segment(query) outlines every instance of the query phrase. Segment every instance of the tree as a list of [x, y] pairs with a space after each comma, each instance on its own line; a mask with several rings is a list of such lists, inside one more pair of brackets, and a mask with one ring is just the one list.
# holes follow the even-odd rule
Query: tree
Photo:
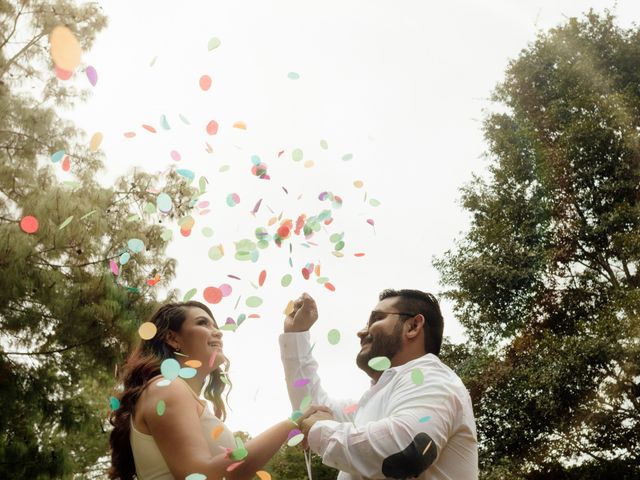
[[[69, 478], [75, 474], [88, 476], [93, 465], [108, 452], [108, 433], [104, 430], [109, 398], [115, 382], [114, 367], [121, 363], [135, 338], [138, 325], [155, 305], [156, 287], [146, 282], [159, 274], [164, 286], [174, 275], [175, 261], [163, 256], [169, 230], [165, 227], [166, 221], [187, 216], [197, 192], [172, 172], [164, 179], [138, 171], [119, 179], [113, 187], [106, 187], [93, 180], [102, 167], [102, 154], [89, 148], [85, 134], [60, 116], [61, 109], [73, 107], [74, 102], [87, 94], [73, 85], [83, 83], [82, 64], [68, 82], [57, 79], [49, 52], [48, 37], [54, 26], [65, 25], [72, 31], [85, 51], [91, 47], [96, 35], [107, 23], [95, 2], [78, 6], [70, 0], [9, 2], [0, 0], [0, 411], [0, 478]], [[60, 167], [50, 159], [62, 151], [69, 159], [74, 180], [62, 182], [55, 171]], [[174, 200], [170, 215], [155, 214], [155, 188], [164, 191]], [[22, 230], [19, 223], [26, 215], [37, 218], [40, 227], [32, 234]]]
[[[301, 447], [289, 447], [285, 444], [279, 451], [267, 464], [264, 469], [272, 474], [274, 479], [291, 479], [304, 480], [308, 477], [304, 455], [303, 451]], [[324, 465], [320, 456], [312, 454], [311, 461], [312, 475], [314, 480], [335, 480], [338, 474], [337, 470], [331, 467]]]
[[508, 65], [505, 79], [496, 89], [493, 98], [503, 109], [487, 115], [484, 126], [490, 164], [486, 180], [476, 176], [462, 191], [462, 206], [472, 214], [470, 229], [454, 248], [435, 260], [457, 315], [469, 335], [468, 345], [447, 347], [444, 357], [458, 368], [473, 397], [481, 445], [481, 470], [486, 478], [638, 478], [640, 459], [640, 276], [638, 269], [640, 248], [640, 29], [620, 29], [609, 12], [599, 15], [591, 11], [579, 20], [575, 18], [543, 34]]

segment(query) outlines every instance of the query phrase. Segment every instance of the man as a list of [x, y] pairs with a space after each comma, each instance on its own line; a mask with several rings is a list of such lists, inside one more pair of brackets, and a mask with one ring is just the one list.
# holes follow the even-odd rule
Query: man
[[[298, 421], [311, 450], [322, 456], [324, 464], [341, 470], [337, 480], [417, 478], [423, 480], [474, 480], [478, 478], [477, 436], [470, 397], [459, 377], [438, 359], [443, 330], [443, 321], [438, 302], [433, 295], [415, 290], [385, 290], [380, 295], [380, 301], [371, 313], [367, 326], [358, 332], [361, 348], [356, 360], [357, 366], [370, 376], [373, 385], [363, 395], [358, 403], [336, 400], [328, 396], [322, 387], [317, 372], [318, 365], [311, 353], [309, 329], [319, 318], [315, 301], [305, 293], [295, 302], [293, 312], [285, 318], [284, 333], [280, 337], [281, 354], [292, 408], [297, 409], [305, 396], [310, 394], [314, 403]], [[371, 367], [370, 360], [387, 357], [392, 365], [383, 372]], [[310, 382], [301, 389], [294, 381], [307, 378]]]

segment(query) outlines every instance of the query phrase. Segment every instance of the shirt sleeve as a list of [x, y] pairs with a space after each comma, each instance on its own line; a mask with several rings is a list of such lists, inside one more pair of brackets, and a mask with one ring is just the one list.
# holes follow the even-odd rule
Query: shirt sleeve
[[[279, 338], [281, 357], [283, 364], [289, 397], [293, 410], [298, 410], [304, 397], [310, 395], [313, 403], [327, 406], [332, 410], [334, 417], [339, 421], [349, 422], [350, 418], [344, 412], [345, 408], [355, 402], [346, 399], [342, 400], [330, 398], [323, 388], [317, 372], [318, 364], [311, 353], [310, 334], [307, 330], [306, 332], [282, 333]], [[293, 382], [309, 380], [304, 386], [295, 386]]]
[[390, 389], [388, 415], [359, 427], [351, 423], [325, 420], [317, 422], [310, 430], [308, 441], [310, 448], [323, 457], [323, 463], [345, 472], [371, 479], [400, 478], [417, 477], [434, 463], [454, 430], [454, 423], [461, 406], [454, 392], [446, 386], [446, 378], [430, 378], [429, 385], [416, 386], [412, 381], [409, 374], [405, 374]]

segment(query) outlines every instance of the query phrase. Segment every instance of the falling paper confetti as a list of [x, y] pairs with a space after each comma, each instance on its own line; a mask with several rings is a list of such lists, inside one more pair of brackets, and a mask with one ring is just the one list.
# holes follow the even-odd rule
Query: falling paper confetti
[[33, 216], [26, 216], [21, 219], [20, 223], [20, 227], [25, 233], [32, 234], [38, 231], [39, 223], [37, 219]]
[[306, 378], [302, 378], [294, 381], [292, 384], [294, 388], [300, 388], [310, 383], [310, 379]]
[[251, 296], [246, 299], [245, 303], [247, 307], [254, 308], [259, 307], [263, 302], [263, 300], [259, 297], [255, 296]]
[[212, 84], [212, 81], [210, 76], [206, 75], [202, 75], [199, 80], [199, 84], [201, 89], [205, 91], [209, 90]]
[[149, 340], [156, 336], [157, 330], [156, 325], [151, 322], [146, 322], [141, 324], [138, 330], [139, 336], [144, 340]]
[[213, 37], [209, 40], [208, 45], [208, 51], [211, 51], [219, 47], [221, 43], [220, 39], [216, 37]]
[[337, 329], [333, 329], [328, 332], [327, 338], [328, 336], [328, 340], [331, 345], [337, 345], [339, 342], [341, 337], [340, 333]]
[[213, 304], [217, 304], [222, 300], [223, 296], [222, 292], [219, 288], [213, 287], [208, 287], [204, 289], [203, 295], [204, 299], [209, 303]]
[[158, 416], [160, 416], [164, 415], [166, 409], [166, 405], [164, 400], [159, 400], [156, 406], [156, 412]]
[[185, 294], [182, 301], [185, 302], [189, 301], [190, 299], [194, 297], [197, 292], [197, 288], [193, 288], [188, 291]]
[[378, 356], [380, 357], [375, 357], [369, 360], [368, 366], [374, 370], [379, 371], [383, 371], [391, 367], [391, 363], [388, 357], [382, 356]]
[[90, 141], [90, 147], [89, 147], [91, 152], [96, 152], [99, 148], [102, 142], [103, 138], [103, 134], [99, 132], [96, 132], [92, 137]]
[[96, 69], [92, 66], [88, 66], [85, 71], [85, 73], [91, 85], [95, 87], [97, 83], [98, 79], [98, 75]]
[[81, 60], [81, 46], [72, 32], [65, 26], [59, 25], [54, 28], [51, 33], [49, 39], [51, 47], [51, 56], [55, 65], [64, 70], [69, 71], [73, 71], [79, 64]]
[[174, 359], [170, 358], [164, 360], [161, 364], [161, 372], [165, 379], [169, 380], [173, 380], [178, 377], [181, 368], [179, 362]]
[[218, 131], [218, 124], [215, 120], [211, 120], [207, 125], [206, 128], [206, 132], [210, 135], [215, 135]]
[[411, 371], [411, 378], [414, 384], [418, 386], [422, 385], [424, 382], [424, 375], [421, 369], [417, 368], [416, 368]]
[[292, 80], [296, 80], [300, 78], [300, 75], [298, 73], [294, 72], [289, 72], [287, 76], [288, 76], [288, 78]]
[[73, 220], [74, 216], [72, 215], [73, 216], [69, 216], [58, 228], [58, 230], [61, 230], [68, 226], [71, 221]]

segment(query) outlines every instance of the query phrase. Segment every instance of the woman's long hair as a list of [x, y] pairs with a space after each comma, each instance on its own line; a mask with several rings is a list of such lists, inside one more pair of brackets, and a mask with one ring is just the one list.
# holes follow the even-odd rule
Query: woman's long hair
[[[200, 308], [214, 318], [210, 309], [205, 305], [196, 301], [169, 303], [160, 307], [148, 320], [157, 327], [157, 334], [151, 339], [142, 341], [134, 348], [122, 369], [118, 385], [122, 387], [122, 391], [113, 395], [120, 401], [120, 407], [110, 413], [109, 420], [114, 427], [110, 435], [110, 442], [112, 463], [109, 473], [109, 479], [130, 480], [135, 478], [136, 472], [130, 440], [131, 420], [135, 412], [136, 403], [149, 381], [154, 377], [161, 374], [160, 365], [165, 359], [176, 358], [175, 352], [166, 342], [166, 337], [169, 331], [179, 332], [187, 315], [187, 309], [191, 307]], [[226, 417], [226, 410], [222, 395], [225, 385], [222, 369], [218, 368], [209, 375], [204, 387], [204, 396], [213, 403], [216, 416], [224, 421]], [[225, 371], [229, 370], [229, 362], [225, 359]]]

